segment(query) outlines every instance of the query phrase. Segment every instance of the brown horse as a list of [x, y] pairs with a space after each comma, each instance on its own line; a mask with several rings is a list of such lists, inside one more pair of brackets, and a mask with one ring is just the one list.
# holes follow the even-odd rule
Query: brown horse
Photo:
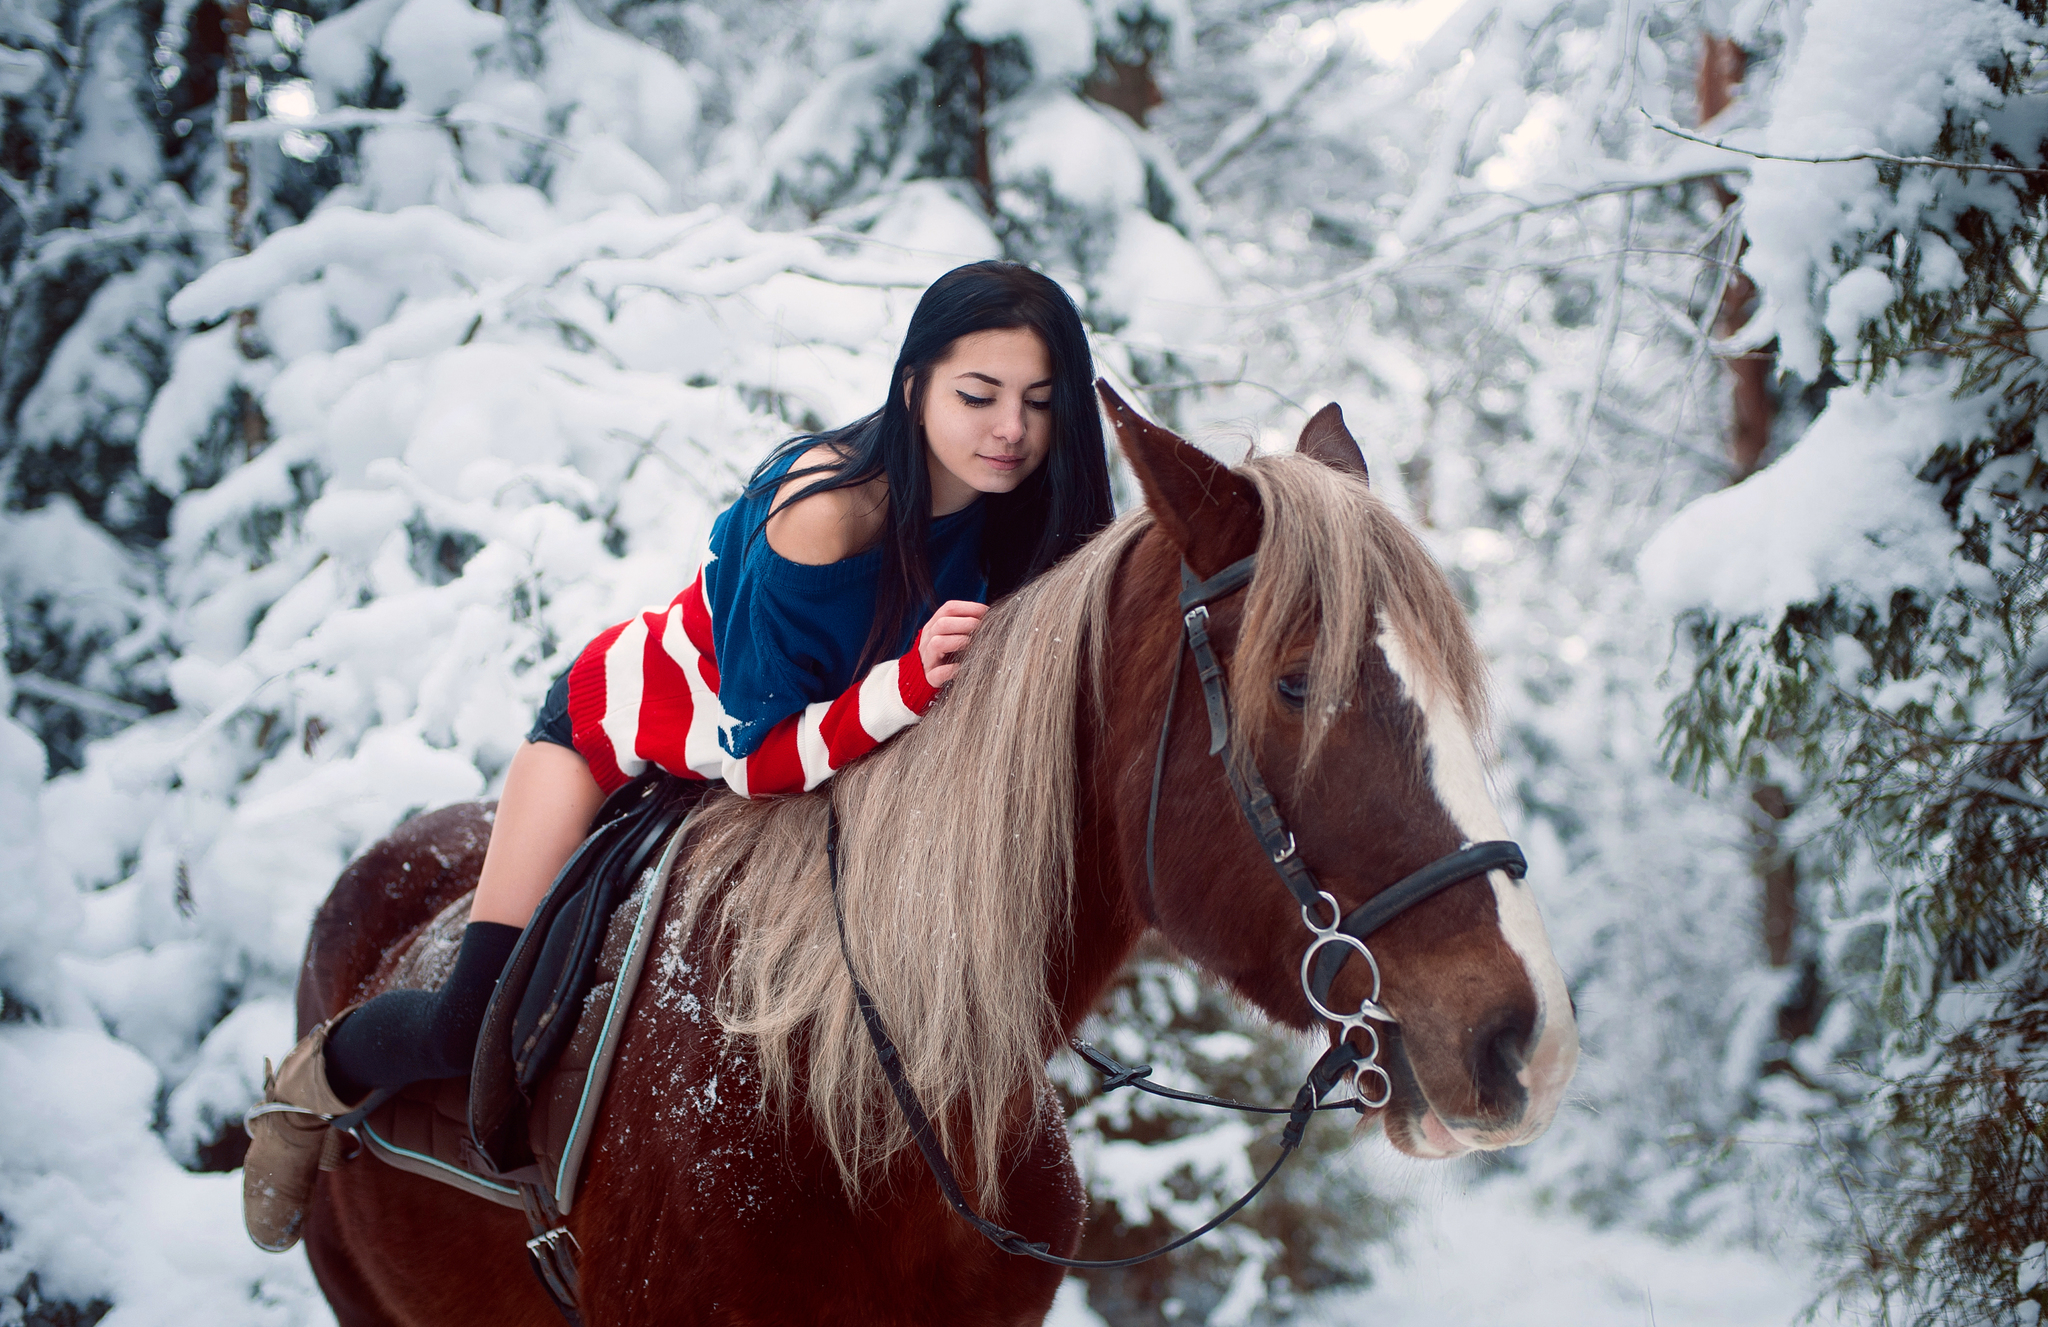
[[[1368, 489], [1360, 453], [1333, 407], [1312, 421], [1296, 453], [1227, 468], [1108, 397], [1113, 421], [1148, 503], [989, 614], [962, 669], [926, 719], [810, 796], [711, 802], [680, 858], [569, 1224], [580, 1247], [585, 1321], [595, 1324], [1025, 1324], [1044, 1318], [1060, 1272], [994, 1248], [948, 1209], [907, 1135], [859, 1022], [833, 922], [823, 851], [828, 795], [837, 813], [850, 952], [967, 1189], [989, 1217], [1071, 1256], [1087, 1205], [1044, 1065], [1096, 1002], [1149, 927], [1286, 1027], [1319, 1027], [1302, 989], [1303, 911], [1275, 879], [1214, 758], [1194, 663], [1183, 657], [1157, 821], [1155, 877], [1146, 871], [1148, 797], [1179, 632], [1181, 563], [1203, 578], [1257, 551], [1250, 587], [1212, 604], [1209, 629], [1228, 674], [1235, 754], [1262, 771], [1318, 880], [1344, 911], [1468, 842], [1504, 838], [1472, 735], [1483, 722], [1482, 667], [1455, 597], [1419, 543]], [[1571, 1006], [1527, 888], [1498, 871], [1453, 885], [1375, 932], [1391, 1102], [1376, 1115], [1396, 1148], [1429, 1158], [1526, 1142], [1547, 1127], [1577, 1058]], [[526, 1266], [522, 1217], [364, 1158], [321, 1177], [307, 1237], [312, 1264], [343, 1325], [558, 1322]], [[316, 920], [298, 998], [301, 1030], [365, 994], [383, 958], [474, 883], [491, 813], [472, 805], [413, 820], [350, 867]], [[1368, 964], [1348, 963], [1327, 1004], [1351, 1010], [1374, 993]]]

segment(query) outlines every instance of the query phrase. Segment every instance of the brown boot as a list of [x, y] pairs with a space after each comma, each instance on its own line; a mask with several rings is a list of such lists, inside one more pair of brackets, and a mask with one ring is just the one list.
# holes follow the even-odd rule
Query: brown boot
[[323, 1148], [329, 1137], [328, 1121], [352, 1108], [335, 1095], [327, 1079], [323, 1047], [331, 1030], [349, 1010], [317, 1027], [294, 1047], [274, 1073], [267, 1059], [265, 1100], [244, 1117], [251, 1140], [244, 1167], [245, 1224], [254, 1243], [269, 1252], [285, 1252], [300, 1239]]

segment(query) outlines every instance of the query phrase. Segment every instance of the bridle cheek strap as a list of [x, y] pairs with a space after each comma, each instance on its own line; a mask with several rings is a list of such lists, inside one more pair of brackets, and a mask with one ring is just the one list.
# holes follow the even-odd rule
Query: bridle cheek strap
[[[1239, 761], [1228, 749], [1230, 725], [1226, 678], [1208, 632], [1208, 604], [1248, 585], [1257, 559], [1255, 555], [1237, 561], [1206, 580], [1197, 581], [1191, 569], [1183, 563], [1181, 600], [1184, 646], [1193, 656], [1201, 685], [1210, 728], [1209, 754], [1222, 757], [1226, 778], [1262, 851], [1296, 901], [1305, 908], [1317, 906], [1319, 895], [1317, 883], [1298, 855], [1295, 840], [1256, 767]], [[1177, 685], [1180, 664], [1176, 655], [1174, 676]]]

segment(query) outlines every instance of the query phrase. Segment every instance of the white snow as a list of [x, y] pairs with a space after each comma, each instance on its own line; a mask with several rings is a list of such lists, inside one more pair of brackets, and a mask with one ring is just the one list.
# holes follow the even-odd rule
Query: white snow
[[[1369, 1323], [1376, 1327], [1433, 1327], [1482, 1323], [1500, 1327], [1794, 1327], [1816, 1296], [1813, 1268], [1747, 1249], [1718, 1249], [1709, 1244], [1676, 1246], [1635, 1231], [1593, 1229], [1580, 1217], [1534, 1200], [1526, 1185], [1511, 1177], [1485, 1181], [1470, 1161], [1426, 1171], [1375, 1146], [1364, 1164], [1412, 1204], [1397, 1245], [1374, 1259], [1372, 1287], [1362, 1292], [1331, 1295], [1307, 1306], [1295, 1321], [1304, 1325]], [[1815, 1322], [1838, 1321], [1824, 1306]]]
[[1092, 209], [1117, 213], [1140, 206], [1144, 197], [1144, 165], [1126, 136], [1107, 121], [1104, 114], [1071, 97], [1045, 96], [1002, 127], [994, 147], [996, 179], [1004, 184], [1025, 185], [1042, 180], [1053, 194]]
[[[1730, 142], [1790, 157], [1819, 157], [1875, 151], [1912, 156], [1932, 150], [1948, 107], [1968, 112], [1996, 103], [1997, 94], [1979, 68], [2023, 46], [2023, 19], [2003, 5], [1960, 0], [1813, 0], [1792, 24], [1796, 44], [1773, 89], [1767, 128], [1760, 134], [1732, 134]], [[1876, 167], [1869, 161], [1827, 164], [1754, 159], [1742, 198], [1750, 246], [1742, 261], [1766, 297], [1751, 332], [1776, 331], [1786, 366], [1811, 381], [1819, 372], [1821, 301], [1839, 269], [1860, 266], [1852, 255], [1845, 264], [1841, 254], [1859, 235], [1891, 227], [1947, 229], [1925, 177], [1910, 178], [1894, 200], [1876, 187]]]
[[1443, 25], [1446, 20], [1466, 0], [1370, 0], [1343, 10], [1338, 21], [1343, 28], [1354, 35], [1375, 56], [1390, 65], [1404, 62]]
[[1831, 586], [1881, 604], [1896, 586], [1915, 583], [1937, 590], [1969, 575], [1972, 568], [1951, 558], [1957, 539], [1934, 488], [1913, 478], [1938, 445], [1976, 436], [1984, 418], [1984, 402], [1955, 399], [1953, 374], [1909, 371], [1869, 391], [1838, 391], [1801, 440], [1780, 460], [1741, 484], [1699, 499], [1660, 531], [1643, 550], [1639, 565], [1646, 585], [1668, 612], [1704, 605], [1730, 618], [1757, 614], [1771, 619], [1791, 604], [1815, 601]]
[[34, 1271], [43, 1298], [81, 1304], [100, 1298], [115, 1303], [100, 1323], [123, 1327], [232, 1321], [256, 1327], [317, 1323], [328, 1317], [303, 1256], [279, 1258], [256, 1249], [240, 1232], [240, 1173], [194, 1175], [179, 1167], [150, 1126], [160, 1081], [157, 1071], [138, 1052], [103, 1033], [0, 1025], [0, 1080], [9, 1084], [7, 1108], [0, 1113], [0, 1209], [9, 1213], [10, 1244], [0, 1251], [0, 1282], [12, 1287]]
[[1089, 73], [1095, 65], [1095, 25], [1084, 0], [966, 0], [955, 19], [964, 34], [976, 40], [991, 43], [1013, 36], [1021, 39], [1029, 50], [1037, 74], [1048, 81], [1075, 78]]

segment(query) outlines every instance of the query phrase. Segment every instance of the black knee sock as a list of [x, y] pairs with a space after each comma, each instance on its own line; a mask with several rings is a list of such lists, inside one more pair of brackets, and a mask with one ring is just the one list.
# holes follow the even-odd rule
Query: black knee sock
[[491, 993], [521, 934], [521, 927], [476, 921], [465, 928], [453, 970], [438, 991], [403, 990], [388, 992], [368, 1001], [335, 1026], [324, 1049], [329, 1083], [341, 1100], [355, 1102], [379, 1087], [397, 1087], [421, 1080], [468, 1075]]

